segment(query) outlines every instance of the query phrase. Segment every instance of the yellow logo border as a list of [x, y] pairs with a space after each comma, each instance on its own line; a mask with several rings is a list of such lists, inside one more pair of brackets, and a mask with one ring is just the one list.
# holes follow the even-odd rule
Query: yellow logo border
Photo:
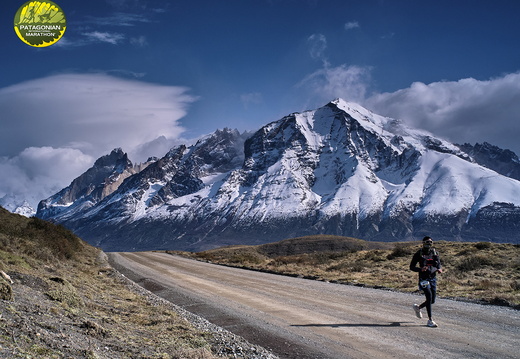
[[[61, 7], [52, 1], [28, 1], [21, 6], [15, 14], [14, 23], [14, 30], [21, 41], [30, 46], [35, 47], [45, 47], [50, 46], [58, 42], [63, 36], [67, 27], [65, 15]], [[49, 26], [54, 27], [59, 26], [59, 29], [47, 30]], [[19, 27], [25, 27], [24, 31]], [[31, 37], [27, 36], [29, 34], [33, 35]], [[30, 41], [33, 37], [34, 41]]]

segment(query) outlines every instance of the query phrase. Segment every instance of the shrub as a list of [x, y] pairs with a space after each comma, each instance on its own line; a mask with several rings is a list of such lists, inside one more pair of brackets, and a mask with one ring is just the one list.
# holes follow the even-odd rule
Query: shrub
[[[53, 254], [55, 256], [60, 259], [64, 258], [69, 259], [73, 258], [76, 253], [82, 248], [82, 241], [71, 232], [63, 226], [54, 224], [35, 217], [29, 219], [27, 226], [22, 233], [23, 237], [28, 239], [32, 242], [27, 244], [29, 251], [31, 251], [31, 244], [33, 244], [37, 247], [42, 248], [49, 248]], [[46, 260], [49, 258], [41, 258], [40, 259]], [[39, 252], [37, 251], [31, 254], [36, 254]]]
[[370, 265], [364, 260], [358, 260], [354, 262], [348, 261], [344, 261], [340, 263], [330, 266], [325, 270], [330, 271], [337, 271], [345, 273], [352, 272], [361, 272]]
[[477, 255], [473, 255], [468, 257], [461, 260], [457, 266], [457, 269], [462, 272], [466, 272], [478, 269], [483, 266], [492, 264], [489, 258], [482, 256]]
[[297, 256], [280, 256], [273, 258], [273, 263], [276, 265], [301, 264], [306, 263], [307, 261], [305, 257], [307, 256], [305, 255], [299, 255]]
[[413, 249], [409, 246], [399, 243], [397, 243], [394, 247], [394, 248], [390, 254], [388, 254], [387, 259], [390, 260], [401, 257], [407, 257], [412, 255], [413, 253]]
[[491, 243], [487, 242], [479, 242], [475, 244], [474, 247], [478, 249], [478, 250], [482, 250], [491, 248]]
[[331, 260], [336, 260], [340, 258], [344, 257], [344, 252], [339, 253], [329, 252], [319, 252], [317, 253], [313, 253], [308, 255], [308, 264], [311, 265], [320, 265], [327, 264], [331, 262]]
[[465, 248], [456, 254], [456, 256], [463, 256], [472, 255], [477, 252], [476, 251], [475, 247], [468, 247], [470, 248]]
[[364, 259], [367, 260], [375, 262], [380, 262], [385, 261], [385, 257], [383, 257], [384, 252], [379, 250], [371, 250], [373, 251], [369, 251], [365, 254]]
[[2, 279], [0, 279], [0, 300], [4, 300], [9, 301], [13, 300], [14, 296], [13, 295], [13, 291], [11, 285], [4, 280]]
[[489, 290], [501, 287], [501, 283], [497, 281], [494, 281], [489, 279], [485, 279], [483, 280], [482, 280], [477, 284], [476, 289], [481, 290]]
[[234, 255], [233, 253], [229, 259], [230, 264], [231, 263], [238, 264], [259, 264], [263, 262], [263, 260], [260, 256], [260, 255], [252, 253], [235, 253]]
[[84, 306], [84, 303], [77, 291], [75, 287], [69, 282], [65, 279], [60, 277], [53, 277], [55, 278], [50, 278], [52, 287], [50, 290], [45, 293], [50, 299], [66, 304], [71, 307], [80, 307]]
[[362, 261], [358, 261], [354, 262], [350, 269], [353, 272], [362, 272], [369, 266], [367, 262], [360, 260]]

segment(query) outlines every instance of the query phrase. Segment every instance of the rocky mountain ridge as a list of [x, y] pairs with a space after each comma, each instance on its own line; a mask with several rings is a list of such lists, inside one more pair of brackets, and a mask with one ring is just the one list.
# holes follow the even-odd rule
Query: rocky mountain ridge
[[483, 166], [491, 169], [501, 174], [520, 181], [520, 160], [516, 154], [509, 150], [505, 150], [485, 142], [481, 144], [478, 143], [473, 146], [469, 144], [459, 145], [457, 146], [470, 155], [471, 158], [477, 163]]
[[128, 155], [120, 148], [116, 148], [109, 154], [101, 157], [84, 173], [72, 181], [70, 185], [54, 195], [45, 200], [41, 201], [38, 206], [37, 213], [45, 214], [39, 217], [45, 219], [60, 216], [61, 212], [66, 212], [66, 215], [82, 211], [93, 206], [119, 188], [125, 179], [135, 174], [140, 172], [150, 164], [154, 159], [150, 159], [144, 163], [135, 165], [128, 159]]
[[310, 234], [335, 234], [382, 241], [409, 240], [428, 234], [440, 239], [519, 242], [520, 196], [520, 182], [478, 164], [485, 161], [486, 155], [473, 156], [470, 148], [453, 144], [422, 131], [406, 127], [397, 120], [377, 115], [356, 104], [338, 99], [317, 110], [295, 113], [266, 125], [252, 135], [228, 129], [220, 130], [200, 140], [193, 147], [179, 146], [127, 178], [109, 195], [86, 201], [86, 195], [72, 203], [65, 201], [66, 189], [40, 204], [37, 216], [62, 223], [91, 243], [108, 250], [180, 249], [198, 250], [236, 243], [257, 244]]

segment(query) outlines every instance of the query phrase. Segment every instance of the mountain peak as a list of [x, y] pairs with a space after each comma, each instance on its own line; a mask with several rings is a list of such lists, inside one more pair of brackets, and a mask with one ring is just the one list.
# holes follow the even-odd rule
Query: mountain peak
[[102, 156], [95, 161], [94, 167], [110, 167], [112, 166], [117, 167], [122, 170], [127, 166], [132, 166], [132, 162], [128, 159], [128, 155], [120, 148], [115, 148], [110, 154]]
[[142, 171], [134, 174], [102, 200], [76, 197], [75, 202], [58, 205], [58, 197], [65, 198], [67, 193], [59, 194], [47, 208], [61, 208], [63, 213], [48, 211], [53, 219], [62, 223], [93, 244], [107, 250], [135, 250], [168, 249], [200, 250], [212, 247], [238, 243], [257, 244], [310, 234], [329, 234], [350, 236], [372, 240], [410, 240], [426, 235], [447, 240], [476, 240], [520, 242], [520, 182], [479, 165], [462, 149], [425, 131], [407, 127], [397, 120], [378, 115], [354, 103], [337, 99], [318, 109], [292, 114], [266, 125], [251, 135], [225, 128], [202, 138], [194, 145], [177, 147]]
[[140, 166], [134, 167], [127, 155], [121, 148], [116, 148], [110, 154], [102, 156], [95, 161], [94, 165], [81, 175], [72, 181], [70, 185], [53, 196], [41, 201], [38, 205], [37, 216], [46, 219], [67, 211], [69, 206], [73, 205], [72, 207], [90, 206], [98, 202], [115, 190], [124, 179], [140, 170]]

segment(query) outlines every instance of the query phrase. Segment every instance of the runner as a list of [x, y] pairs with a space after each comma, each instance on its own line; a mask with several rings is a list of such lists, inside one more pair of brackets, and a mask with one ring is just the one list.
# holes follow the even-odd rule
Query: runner
[[442, 273], [442, 270], [439, 255], [436, 250], [432, 247], [433, 241], [431, 237], [427, 236], [422, 239], [423, 244], [422, 248], [415, 253], [410, 264], [410, 270], [414, 271], [419, 273], [419, 289], [424, 292], [426, 299], [421, 305], [414, 304], [413, 307], [417, 317], [422, 318], [421, 308], [426, 307], [428, 318], [427, 327], [435, 327], [439, 326], [432, 320], [432, 304], [435, 303], [437, 287], [436, 278], [436, 273]]

